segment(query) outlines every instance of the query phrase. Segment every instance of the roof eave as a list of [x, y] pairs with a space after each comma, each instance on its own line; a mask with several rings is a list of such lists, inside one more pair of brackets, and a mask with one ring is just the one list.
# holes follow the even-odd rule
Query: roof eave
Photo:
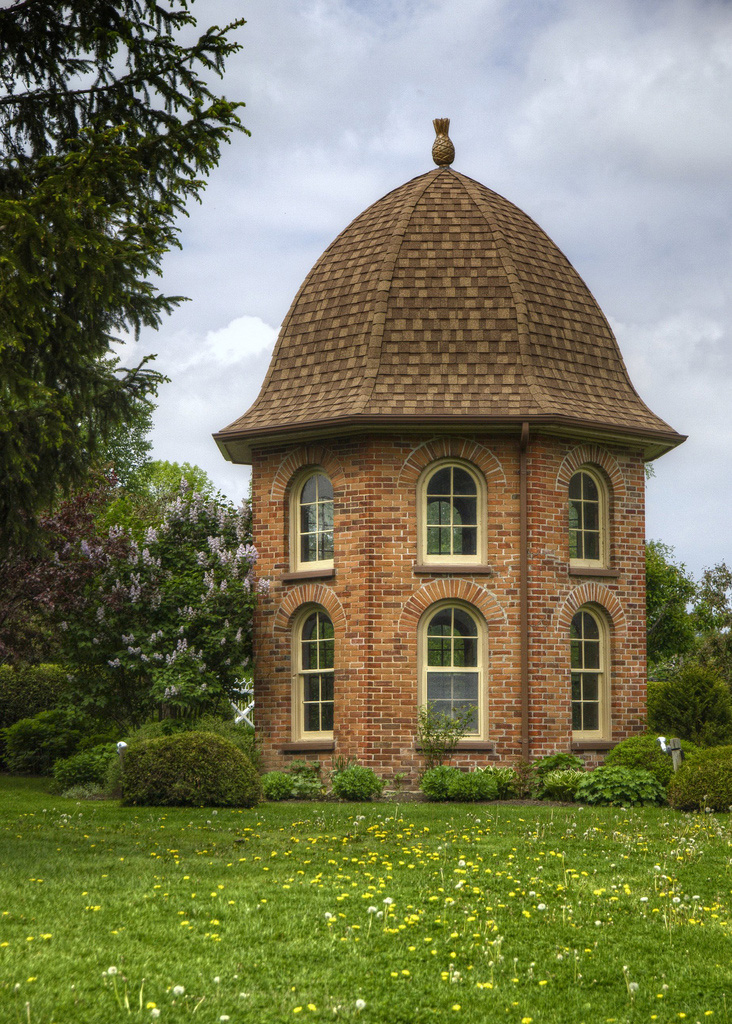
[[612, 424], [560, 415], [466, 416], [375, 415], [366, 413], [308, 422], [219, 431], [212, 436], [226, 460], [236, 464], [251, 465], [253, 448], [274, 446], [292, 441], [294, 436], [303, 441], [369, 431], [380, 433], [400, 429], [410, 432], [432, 428], [461, 433], [489, 429], [505, 432], [519, 431], [525, 421], [530, 427], [561, 436], [573, 435], [586, 439], [600, 439], [632, 444], [641, 450], [646, 461], [652, 461], [684, 442], [687, 437], [671, 429], [651, 429], [616, 423]]

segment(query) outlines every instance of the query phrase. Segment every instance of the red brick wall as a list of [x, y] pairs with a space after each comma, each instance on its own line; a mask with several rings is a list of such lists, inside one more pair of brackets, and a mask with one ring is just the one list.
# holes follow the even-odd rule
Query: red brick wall
[[[486, 620], [488, 640], [487, 681], [489, 736], [495, 750], [460, 750], [455, 764], [513, 763], [521, 757], [519, 590], [519, 442], [517, 436], [485, 434], [462, 438], [401, 436], [335, 439], [308, 446], [293, 444], [253, 452], [254, 537], [260, 556], [259, 573], [272, 581], [269, 595], [261, 599], [255, 620], [255, 716], [267, 768], [280, 767], [304, 753], [281, 750], [291, 740], [292, 618], [305, 603], [319, 603], [328, 610], [335, 626], [335, 753], [355, 757], [386, 777], [405, 770], [413, 778], [423, 762], [415, 747], [417, 702], [417, 625], [424, 609], [448, 596], [470, 602]], [[571, 748], [569, 624], [576, 609], [589, 601], [602, 607], [611, 637], [612, 738], [614, 742], [643, 729], [645, 712], [644, 475], [641, 455], [618, 446], [576, 442], [539, 435], [530, 437], [528, 452], [530, 727], [531, 757]], [[469, 568], [452, 575], [417, 573], [416, 484], [428, 463], [446, 456], [467, 459], [485, 476], [487, 489], [487, 559], [494, 575], [472, 575]], [[335, 574], [318, 579], [282, 579], [289, 574], [289, 490], [301, 467], [320, 464], [333, 480], [335, 499]], [[567, 482], [578, 466], [588, 462], [598, 466], [607, 480], [610, 503], [610, 565], [618, 575], [598, 577], [579, 576], [568, 571]], [[599, 752], [585, 752], [589, 764], [597, 763]], [[330, 752], [312, 753], [329, 765]]]

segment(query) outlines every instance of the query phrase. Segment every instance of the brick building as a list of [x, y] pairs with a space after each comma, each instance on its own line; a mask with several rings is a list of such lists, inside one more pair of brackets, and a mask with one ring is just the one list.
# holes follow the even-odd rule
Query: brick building
[[252, 467], [255, 542], [260, 552], [259, 573], [272, 581], [255, 617], [255, 689], [257, 726], [267, 768], [286, 766], [293, 757], [351, 755], [385, 775], [421, 766], [415, 733], [418, 707], [428, 702], [448, 713], [472, 708], [472, 722], [454, 763], [510, 762], [560, 750], [577, 750], [592, 763], [614, 743], [643, 728], [645, 715], [644, 465], [684, 440], [644, 405], [631, 384], [613, 333], [583, 281], [547, 235], [515, 205], [454, 169], [438, 150], [437, 168], [401, 186], [371, 206], [335, 239], [309, 273], [288, 311], [259, 397], [243, 416], [215, 436], [226, 458]]

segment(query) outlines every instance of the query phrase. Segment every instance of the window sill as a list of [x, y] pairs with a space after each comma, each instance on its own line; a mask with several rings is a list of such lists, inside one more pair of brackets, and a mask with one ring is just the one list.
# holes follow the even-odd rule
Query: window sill
[[285, 583], [290, 582], [296, 582], [311, 579], [323, 579], [335, 577], [335, 571], [334, 567], [326, 567], [320, 569], [296, 571], [285, 574], [281, 577], [281, 581]]
[[574, 566], [570, 564], [568, 570], [570, 576], [585, 577], [610, 578], [620, 578], [620, 570], [599, 566]]
[[279, 748], [279, 753], [296, 753], [315, 752], [319, 751], [324, 752], [332, 752], [335, 748], [335, 741], [332, 739], [319, 739], [317, 740], [300, 740], [287, 743]]
[[435, 575], [450, 574], [473, 575], [494, 575], [494, 568], [486, 564], [474, 563], [446, 563], [424, 564], [418, 563], [413, 565], [413, 572], [416, 574]]
[[573, 740], [571, 744], [572, 751], [608, 751], [616, 746], [615, 742], [611, 740]]

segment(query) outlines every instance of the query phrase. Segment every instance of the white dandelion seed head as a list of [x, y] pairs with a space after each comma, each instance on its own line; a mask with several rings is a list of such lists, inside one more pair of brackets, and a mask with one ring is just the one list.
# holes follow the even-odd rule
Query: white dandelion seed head
[[107, 970], [107, 974], [110, 975], [115, 975], [119, 972], [116, 966], [110, 966]]
[[364, 1009], [366, 1005], [366, 1001], [360, 998], [355, 1001], [355, 1006], [358, 1011], [360, 1011]]
[[185, 990], [184, 986], [177, 985], [173, 987], [173, 991], [174, 995], [179, 996], [184, 994]]

